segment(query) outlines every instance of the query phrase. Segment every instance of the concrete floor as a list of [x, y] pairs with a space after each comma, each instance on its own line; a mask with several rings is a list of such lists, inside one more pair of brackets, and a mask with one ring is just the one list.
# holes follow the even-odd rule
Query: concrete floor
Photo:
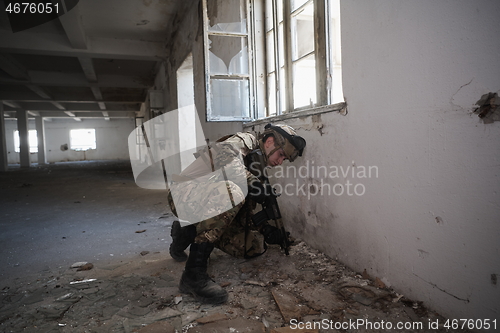
[[[446, 332], [444, 319], [421, 303], [410, 300], [385, 287], [376, 279], [352, 270], [297, 241], [290, 249], [290, 256], [285, 256], [278, 246], [271, 246], [265, 255], [251, 260], [236, 259], [216, 249], [212, 254], [208, 273], [229, 292], [229, 301], [222, 306], [203, 305], [178, 290], [178, 284], [184, 265], [171, 259], [168, 253], [170, 227], [173, 219], [164, 197], [165, 191], [144, 190], [136, 186], [128, 162], [91, 161], [52, 164], [28, 169], [14, 168], [0, 175], [0, 199], [0, 332], [60, 332], [64, 333], [107, 332], [171, 333], [244, 332], [276, 333], [293, 332], [323, 333], [346, 332], [388, 332], [384, 329], [361, 327], [352, 328], [348, 323], [367, 322], [378, 325], [384, 322], [402, 323], [411, 327], [397, 332]], [[308, 330], [289, 330], [293, 319], [303, 324], [327, 323], [331, 326]], [[93, 269], [80, 271], [70, 267], [74, 262], [92, 262]], [[436, 327], [429, 327], [429, 323], [436, 323]]]
[[[10, 166], [8, 172], [0, 173], [0, 265], [0, 282], [34, 274], [42, 270], [48, 270], [65, 267], [79, 261], [98, 262], [109, 262], [130, 257], [143, 251], [165, 251], [168, 247], [170, 240], [169, 234], [172, 217], [164, 196], [166, 191], [140, 189], [135, 183], [129, 161], [87, 161], [59, 163], [22, 169], [17, 166]], [[142, 233], [135, 233], [142, 230], [147, 230]]]

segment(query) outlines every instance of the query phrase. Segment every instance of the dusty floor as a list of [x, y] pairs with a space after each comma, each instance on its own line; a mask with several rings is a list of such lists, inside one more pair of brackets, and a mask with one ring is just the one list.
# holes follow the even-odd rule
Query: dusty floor
[[[135, 186], [128, 164], [124, 162], [86, 162], [82, 163], [64, 163], [26, 170], [14, 169], [0, 175], [0, 228], [1, 269], [0, 282], [0, 332], [291, 332], [444, 332], [445, 319], [421, 305], [395, 293], [367, 276], [350, 270], [299, 241], [292, 248], [288, 257], [277, 247], [271, 247], [265, 255], [252, 260], [235, 259], [217, 250], [212, 254], [209, 272], [229, 293], [229, 302], [222, 306], [200, 305], [189, 295], [180, 294], [177, 285], [184, 265], [173, 260], [168, 256], [169, 232], [173, 217], [166, 206], [161, 191], [142, 190]], [[83, 261], [94, 264], [90, 270], [71, 269], [72, 264]], [[296, 329], [287, 331], [282, 326], [311, 328], [303, 331]], [[434, 329], [437, 322], [440, 329]]]

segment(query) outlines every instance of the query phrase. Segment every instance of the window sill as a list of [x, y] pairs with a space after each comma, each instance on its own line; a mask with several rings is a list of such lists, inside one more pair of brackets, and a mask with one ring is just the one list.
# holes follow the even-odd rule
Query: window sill
[[343, 115], [347, 115], [347, 105], [344, 101], [340, 103], [334, 104], [312, 108], [304, 110], [291, 112], [284, 114], [276, 116], [272, 116], [268, 117], [245, 123], [243, 125], [244, 128], [247, 127], [264, 124], [271, 122], [281, 121], [301, 117], [305, 117], [314, 115], [319, 114], [331, 112], [339, 112]]

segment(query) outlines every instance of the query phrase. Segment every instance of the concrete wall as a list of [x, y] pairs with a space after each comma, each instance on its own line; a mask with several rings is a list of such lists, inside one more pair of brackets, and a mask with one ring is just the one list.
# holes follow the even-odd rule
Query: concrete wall
[[[288, 191], [280, 199], [287, 226], [296, 236], [360, 272], [365, 269], [373, 277], [378, 277], [397, 291], [412, 299], [424, 301], [426, 305], [446, 316], [457, 318], [500, 318], [500, 286], [493, 280], [500, 275], [500, 122], [485, 125], [472, 111], [482, 95], [500, 90], [500, 2], [492, 0], [472, 1], [401, 1], [397, 0], [363, 1], [341, 1], [343, 76], [343, 89], [349, 112], [346, 116], [330, 113], [284, 121], [296, 128], [308, 140], [305, 155], [296, 165], [302, 173], [272, 180]], [[329, 168], [326, 176], [320, 165]]]
[[[69, 120], [54, 118], [50, 121], [45, 121], [46, 146], [47, 162], [75, 161], [82, 160], [99, 160], [122, 159], [129, 159], [127, 140], [129, 134], [134, 128], [134, 119], [114, 119], [109, 121], [94, 119], [85, 119], [81, 122], [77, 122], [73, 120]], [[87, 151], [61, 150], [61, 145], [67, 144], [70, 148], [70, 129], [94, 128], [96, 131], [96, 149]], [[8, 164], [15, 164], [19, 163], [19, 153], [14, 152], [14, 131], [18, 129], [16, 121], [6, 120], [6, 142], [8, 154]], [[30, 153], [30, 160], [33, 164], [37, 162], [37, 153]], [[36, 129], [34, 119], [29, 119], [29, 129]]]

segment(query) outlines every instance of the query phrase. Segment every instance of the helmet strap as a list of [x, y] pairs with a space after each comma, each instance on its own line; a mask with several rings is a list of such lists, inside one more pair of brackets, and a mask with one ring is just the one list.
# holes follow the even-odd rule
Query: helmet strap
[[276, 147], [267, 155], [267, 159], [270, 159], [268, 158], [278, 150], [282, 148], [279, 146], [278, 146]]

